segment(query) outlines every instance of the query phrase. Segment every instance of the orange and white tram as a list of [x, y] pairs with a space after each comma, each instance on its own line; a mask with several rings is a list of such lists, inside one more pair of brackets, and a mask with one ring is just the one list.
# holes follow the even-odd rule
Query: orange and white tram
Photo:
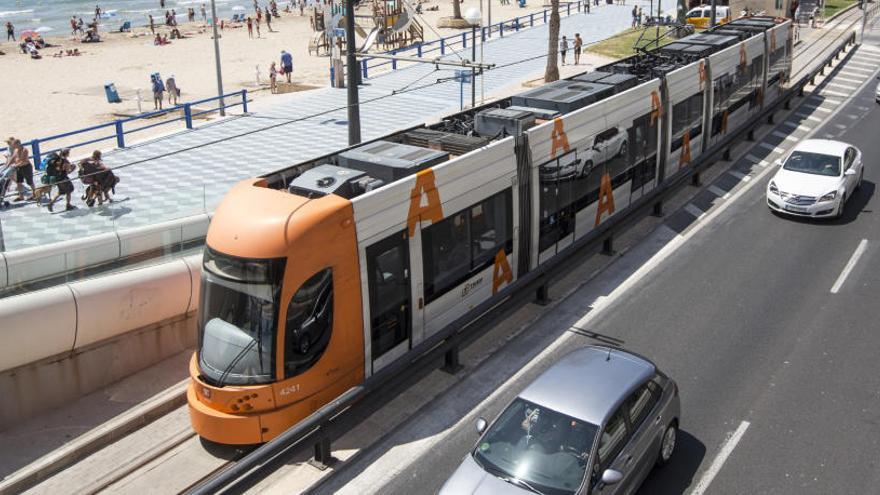
[[791, 22], [770, 18], [751, 18], [722, 26], [728, 34], [706, 32], [574, 78], [549, 84], [446, 119], [436, 125], [415, 128], [235, 185], [217, 209], [208, 231], [202, 275], [198, 349], [191, 361], [188, 400], [192, 424], [198, 435], [223, 444], [265, 443], [356, 384], [361, 383], [476, 306], [492, 298], [502, 288], [553, 257], [611, 217], [650, 200], [649, 193], [780, 96], [791, 68]]

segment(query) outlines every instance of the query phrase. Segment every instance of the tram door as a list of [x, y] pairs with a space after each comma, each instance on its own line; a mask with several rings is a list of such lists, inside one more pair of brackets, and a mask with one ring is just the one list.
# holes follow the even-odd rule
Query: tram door
[[411, 345], [412, 325], [411, 285], [409, 243], [406, 230], [402, 230], [366, 248], [370, 309], [372, 366], [374, 373], [408, 351]]

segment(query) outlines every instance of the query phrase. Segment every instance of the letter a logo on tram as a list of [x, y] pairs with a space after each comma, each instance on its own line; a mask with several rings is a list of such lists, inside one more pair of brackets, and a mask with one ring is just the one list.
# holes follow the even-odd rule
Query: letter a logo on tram
[[679, 168], [683, 167], [686, 164], [691, 162], [690, 130], [689, 129], [685, 131], [682, 140], [682, 149], [681, 153], [679, 157]]
[[429, 168], [418, 172], [416, 175], [416, 181], [415, 185], [411, 191], [411, 199], [408, 216], [408, 232], [409, 236], [414, 235], [416, 226], [422, 221], [429, 220], [432, 224], [438, 222], [443, 219], [442, 207], [440, 202], [439, 193], [435, 185], [435, 177], [432, 169]]
[[497, 253], [494, 260], [492, 291], [492, 295], [496, 294], [500, 286], [505, 283], [511, 283], [513, 280], [513, 276], [512, 271], [505, 253], [504, 249], [500, 249]]
[[600, 225], [602, 214], [604, 213], [613, 214], [615, 210], [612, 185], [610, 176], [607, 172], [601, 177], [598, 203], [595, 221], [595, 226]]
[[551, 153], [552, 158], [556, 158], [560, 147], [565, 152], [570, 151], [570, 146], [564, 128], [563, 122], [561, 118], [558, 117], [554, 119], [554, 126], [551, 135], [552, 144]]

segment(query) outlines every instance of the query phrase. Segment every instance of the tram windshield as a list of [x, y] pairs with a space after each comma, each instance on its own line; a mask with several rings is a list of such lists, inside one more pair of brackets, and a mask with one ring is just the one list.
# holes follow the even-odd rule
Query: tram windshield
[[201, 372], [208, 382], [221, 386], [225, 384], [244, 385], [270, 382], [273, 377], [275, 340], [281, 284], [286, 259], [248, 259], [226, 256], [207, 248], [205, 252], [201, 283], [200, 332], [198, 360]]

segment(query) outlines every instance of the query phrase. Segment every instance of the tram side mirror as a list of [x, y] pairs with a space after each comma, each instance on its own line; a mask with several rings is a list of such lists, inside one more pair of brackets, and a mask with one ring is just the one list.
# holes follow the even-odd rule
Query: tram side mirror
[[613, 485], [619, 483], [623, 478], [623, 474], [619, 471], [612, 469], [606, 469], [603, 473], [602, 478], [602, 482], [606, 485]]
[[478, 434], [482, 434], [485, 430], [487, 426], [487, 422], [485, 418], [481, 417], [480, 417], [476, 420], [475, 427], [476, 431]]

